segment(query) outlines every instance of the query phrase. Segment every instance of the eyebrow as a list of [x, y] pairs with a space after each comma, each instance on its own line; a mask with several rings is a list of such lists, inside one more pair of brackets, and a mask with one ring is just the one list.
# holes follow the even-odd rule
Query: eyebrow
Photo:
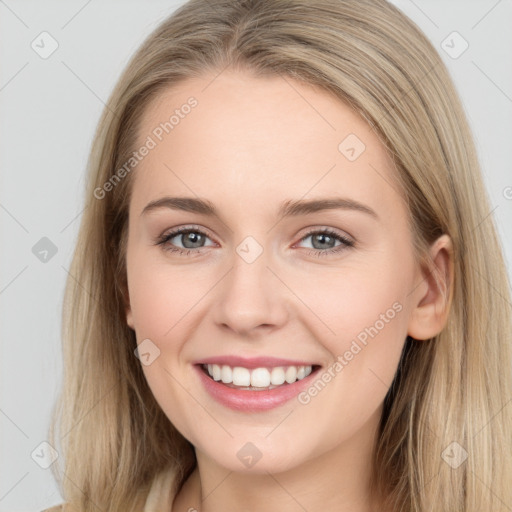
[[[319, 199], [305, 200], [287, 200], [282, 203], [278, 211], [278, 218], [281, 219], [287, 217], [304, 215], [326, 210], [338, 209], [347, 210], [353, 210], [365, 213], [373, 217], [374, 219], [379, 220], [379, 217], [375, 211], [368, 206], [354, 200], [346, 198], [334, 197], [328, 197]], [[210, 201], [198, 198], [186, 197], [172, 197], [166, 196], [148, 203], [141, 212], [141, 216], [151, 211], [162, 208], [167, 208], [200, 214], [212, 217], [221, 218], [216, 208]]]

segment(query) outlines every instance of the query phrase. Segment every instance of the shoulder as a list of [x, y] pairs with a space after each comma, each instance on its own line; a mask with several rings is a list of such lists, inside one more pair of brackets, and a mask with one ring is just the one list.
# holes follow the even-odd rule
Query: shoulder
[[[167, 468], [156, 475], [151, 484], [144, 508], [144, 512], [153, 512], [153, 510], [159, 510], [163, 508], [170, 511], [177, 491], [177, 468], [174, 466]], [[40, 512], [67, 512], [65, 505], [67, 504], [64, 503], [43, 510]]]
[[177, 466], [171, 466], [157, 474], [154, 478], [144, 506], [143, 512], [153, 512], [159, 510], [171, 510], [172, 506], [177, 490]]

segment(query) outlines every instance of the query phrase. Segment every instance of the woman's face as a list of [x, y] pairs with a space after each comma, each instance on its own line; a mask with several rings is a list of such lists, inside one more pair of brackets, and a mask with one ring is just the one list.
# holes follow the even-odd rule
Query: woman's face
[[[394, 183], [392, 163], [374, 132], [342, 102], [325, 92], [286, 78], [257, 78], [241, 72], [225, 72], [187, 81], [159, 96], [146, 111], [139, 130], [138, 153], [129, 213], [127, 268], [130, 303], [126, 321], [135, 331], [143, 369], [152, 392], [168, 418], [204, 458], [233, 471], [278, 472], [296, 467], [316, 456], [348, 450], [358, 438], [366, 447], [375, 434], [386, 394], [396, 371], [403, 345], [415, 319], [412, 313], [426, 291], [421, 273], [414, 260], [406, 207]], [[181, 227], [189, 233], [168, 235]]]

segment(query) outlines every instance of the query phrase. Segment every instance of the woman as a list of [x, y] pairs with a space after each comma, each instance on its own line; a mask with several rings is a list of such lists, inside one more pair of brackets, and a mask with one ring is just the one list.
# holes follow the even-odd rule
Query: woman
[[66, 504], [61, 510], [202, 510], [299, 510], [452, 512], [511, 509], [511, 439], [511, 324], [507, 275], [467, 122], [447, 70], [426, 37], [400, 11], [383, 0], [259, 1], [191, 0], [152, 33], [127, 66], [100, 121], [91, 156], [87, 200], [65, 298], [64, 325], [65, 382], [50, 437], [62, 447], [65, 476], [54, 466]]

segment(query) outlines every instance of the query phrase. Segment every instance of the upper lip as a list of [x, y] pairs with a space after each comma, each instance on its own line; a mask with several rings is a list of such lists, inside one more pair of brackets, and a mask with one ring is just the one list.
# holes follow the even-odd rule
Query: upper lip
[[245, 358], [239, 356], [228, 355], [224, 356], [217, 356], [205, 358], [194, 362], [195, 365], [209, 364], [226, 365], [232, 367], [242, 367], [252, 369], [266, 367], [293, 366], [317, 366], [315, 363], [304, 361], [270, 357], [271, 356], [265, 357]]

